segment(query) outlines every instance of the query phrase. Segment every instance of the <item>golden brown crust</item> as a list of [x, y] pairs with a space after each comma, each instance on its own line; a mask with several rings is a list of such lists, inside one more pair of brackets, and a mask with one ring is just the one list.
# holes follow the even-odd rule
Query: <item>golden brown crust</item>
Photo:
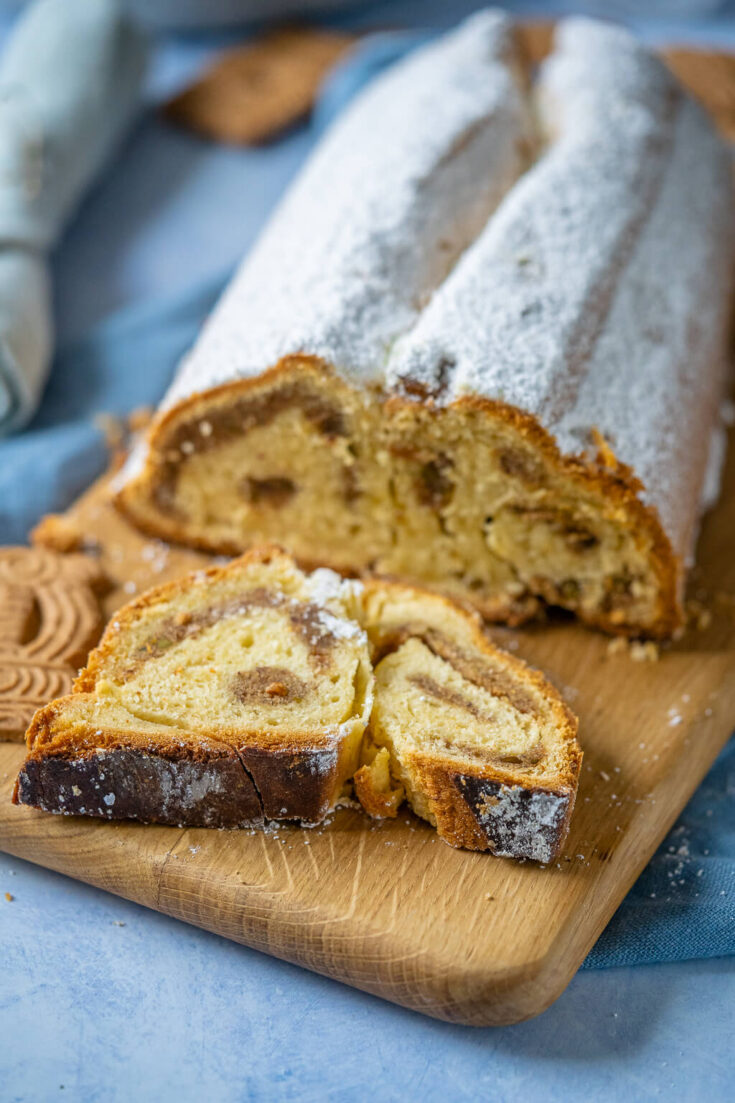
[[390, 775], [390, 755], [386, 748], [376, 748], [370, 746], [369, 734], [366, 743], [368, 761], [356, 771], [353, 780], [356, 795], [364, 810], [373, 818], [395, 818], [405, 797], [405, 791], [403, 785], [395, 781]]
[[[583, 455], [567, 456], [560, 451], [554, 438], [531, 414], [502, 402], [478, 396], [464, 396], [443, 408], [430, 399], [422, 401], [402, 395], [379, 396], [386, 419], [408, 414], [418, 418], [428, 415], [434, 420], [447, 412], [485, 415], [509, 426], [539, 452], [554, 471], [576, 484], [582, 491], [596, 493], [624, 524], [640, 547], [650, 547], [649, 558], [659, 589], [658, 612], [647, 625], [630, 625], [621, 620], [615, 611], [580, 612], [580, 618], [591, 626], [613, 634], [643, 635], [655, 638], [670, 638], [682, 622], [683, 565], [674, 553], [655, 509], [641, 500], [642, 487], [632, 470], [619, 462], [612, 466], [604, 449], [594, 459]], [[314, 356], [286, 356], [274, 366], [256, 377], [229, 382], [201, 394], [192, 395], [158, 416], [148, 432], [148, 450], [143, 472], [117, 492], [116, 502], [142, 532], [216, 554], [234, 555], [245, 549], [231, 541], [212, 539], [202, 532], [191, 532], [177, 517], [141, 508], [140, 502], [156, 487], [156, 464], [165, 452], [167, 434], [179, 421], [204, 416], [205, 411], [221, 401], [232, 401], [255, 390], [297, 378], [301, 381], [311, 378], [351, 392], [330, 366]], [[510, 597], [485, 603], [474, 595], [467, 594], [486, 619], [519, 624], [533, 615], [533, 607], [521, 607]], [[317, 563], [349, 575], [361, 574], [360, 564], [335, 561], [325, 554]]]
[[355, 774], [353, 779], [356, 795], [364, 811], [373, 818], [395, 818], [405, 795], [402, 788], [381, 789], [376, 783], [373, 774], [369, 765], [362, 765]]

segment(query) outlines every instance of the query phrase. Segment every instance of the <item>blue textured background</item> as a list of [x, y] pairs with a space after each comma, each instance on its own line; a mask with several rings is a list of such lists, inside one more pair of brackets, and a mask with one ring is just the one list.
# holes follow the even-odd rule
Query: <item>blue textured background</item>
[[[557, 1004], [537, 1022], [497, 1031], [474, 1031], [430, 1022], [44, 871], [0, 856], [0, 1100], [11, 1099], [344, 1099], [547, 1099], [649, 1099], [667, 1091], [677, 1099], [731, 1098], [729, 1048], [735, 1025], [733, 963], [717, 956], [735, 952], [735, 819], [735, 745], [723, 755], [589, 957], [583, 972]], [[0, 445], [0, 543], [20, 541], [42, 512], [66, 505], [105, 465], [105, 444], [92, 419], [95, 412], [125, 413], [140, 403], [155, 401], [228, 275], [327, 121], [367, 75], [424, 34], [414, 31], [371, 41], [330, 80], [313, 121], [267, 149], [247, 151], [218, 148], [165, 126], [147, 113], [109, 175], [88, 199], [54, 259], [59, 353], [43, 407], [26, 433]], [[210, 34], [160, 39], [148, 90], [153, 101], [175, 89], [227, 38]], [[448, 2], [379, 4], [352, 19], [368, 23], [444, 26], [475, 5]], [[690, 26], [638, 23], [648, 37], [696, 38], [735, 45], [735, 27], [724, 19]]]

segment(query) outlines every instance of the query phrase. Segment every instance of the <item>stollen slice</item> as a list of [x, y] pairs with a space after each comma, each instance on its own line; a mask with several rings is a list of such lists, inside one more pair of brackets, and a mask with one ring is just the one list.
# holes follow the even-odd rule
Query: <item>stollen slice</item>
[[453, 846], [548, 862], [557, 856], [568, 832], [583, 755], [576, 738], [577, 720], [557, 692], [540, 673], [495, 646], [487, 637], [476, 615], [444, 597], [397, 584], [368, 583], [362, 595], [365, 623], [372, 643], [375, 666], [375, 696], [361, 767], [355, 778], [355, 789], [365, 809], [374, 816], [395, 816], [404, 795], [415, 813], [435, 825], [440, 836]]
[[14, 801], [52, 812], [195, 826], [241, 827], [278, 819], [317, 824], [349, 789], [350, 779], [364, 808], [373, 816], [394, 816], [404, 799], [453, 846], [548, 861], [561, 849], [571, 815], [581, 759], [574, 717], [544, 677], [495, 647], [486, 636], [478, 616], [447, 597], [384, 579], [349, 581], [324, 568], [307, 575], [280, 549], [263, 547], [224, 566], [202, 570], [148, 592], [117, 613], [69, 694], [38, 710], [27, 733], [29, 753], [17, 779]]
[[280, 550], [255, 550], [226, 566], [207, 569], [152, 590], [118, 612], [77, 680], [72, 694], [54, 701], [36, 714], [27, 734], [29, 752], [18, 779], [14, 800], [50, 811], [194, 826], [242, 826], [270, 819], [294, 819], [313, 824], [322, 820], [355, 770], [372, 700], [372, 675], [365, 632], [349, 614], [352, 586], [326, 570], [306, 575]]

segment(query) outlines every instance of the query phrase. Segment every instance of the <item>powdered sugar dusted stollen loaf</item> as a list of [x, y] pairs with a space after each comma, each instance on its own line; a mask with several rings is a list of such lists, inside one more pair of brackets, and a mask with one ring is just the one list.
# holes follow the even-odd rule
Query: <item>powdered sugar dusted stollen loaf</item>
[[[183, 364], [160, 414], [123, 476], [118, 501], [140, 526], [161, 536], [227, 553], [264, 538], [282, 541], [303, 561], [422, 580], [474, 602], [486, 617], [516, 622], [535, 614], [546, 603], [567, 607], [590, 624], [631, 634], [667, 636], [680, 624], [684, 566], [691, 556], [717, 406], [722, 392], [735, 234], [728, 150], [661, 64], [623, 30], [579, 18], [564, 22], [534, 87], [524, 87], [506, 18], [482, 12], [445, 39], [409, 58], [372, 84], [337, 123], [287, 197]], [[528, 118], [537, 119], [536, 139], [529, 141]]]

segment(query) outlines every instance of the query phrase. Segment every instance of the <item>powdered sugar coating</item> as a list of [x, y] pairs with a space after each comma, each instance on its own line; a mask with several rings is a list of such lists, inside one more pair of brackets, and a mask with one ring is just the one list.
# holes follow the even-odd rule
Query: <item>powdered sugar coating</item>
[[596, 427], [644, 483], [647, 500], [657, 508], [675, 551], [688, 555], [698, 513], [710, 431], [722, 385], [722, 354], [731, 278], [733, 221], [729, 156], [696, 106], [682, 96], [660, 64], [624, 32], [582, 19], [563, 23], [557, 50], [542, 72], [539, 100], [543, 117], [557, 133], [549, 151], [513, 189], [476, 243], [470, 248], [409, 333], [397, 344], [387, 369], [388, 384], [404, 375], [434, 381], [440, 365], [452, 365], [444, 401], [472, 393], [500, 400], [532, 412], [555, 435], [563, 452], [577, 453], [590, 443], [590, 430]]
[[[285, 354], [303, 352], [322, 356], [352, 384], [380, 386], [389, 392], [407, 378], [444, 386], [442, 402], [472, 394], [503, 401], [534, 414], [568, 455], [586, 450], [594, 428], [643, 482], [645, 500], [657, 510], [675, 553], [688, 561], [696, 531], [723, 369], [734, 238], [730, 155], [698, 108], [685, 98], [663, 66], [623, 30], [582, 18], [562, 22], [555, 52], [543, 67], [536, 99], [540, 120], [551, 141], [547, 153], [523, 176], [519, 147], [527, 133], [526, 110], [508, 55], [508, 22], [501, 14], [483, 11], [439, 43], [421, 50], [374, 82], [343, 115], [318, 149], [221, 301], [167, 395], [166, 405], [220, 383], [259, 374]], [[119, 484], [136, 477], [146, 453], [134, 452]]]
[[363, 584], [359, 580], [344, 578], [334, 571], [328, 568], [318, 568], [306, 575], [303, 585], [305, 593], [313, 603], [324, 605], [330, 602], [337, 602], [341, 604], [352, 601], [360, 595], [364, 588]]
[[358, 381], [380, 380], [391, 342], [410, 326], [427, 297], [475, 235], [523, 167], [523, 139], [526, 129], [525, 106], [509, 60], [509, 21], [501, 12], [485, 11], [465, 23], [458, 31], [416, 52], [371, 84], [342, 114], [317, 149], [213, 313], [166, 399], [168, 404], [191, 393], [237, 377], [256, 375], [287, 354], [302, 351], [323, 357]]
[[719, 498], [727, 451], [728, 441], [727, 428], [721, 419], [715, 426], [710, 439], [710, 445], [702, 488], [700, 506], [703, 513], [715, 506]]
[[489, 783], [487, 800], [475, 805], [475, 815], [492, 844], [492, 853], [502, 857], [522, 857], [541, 862], [548, 862], [553, 858], [558, 846], [559, 835], [568, 816], [573, 798], [568, 794], [559, 794], [542, 790], [528, 790], [521, 786], [501, 785]]

